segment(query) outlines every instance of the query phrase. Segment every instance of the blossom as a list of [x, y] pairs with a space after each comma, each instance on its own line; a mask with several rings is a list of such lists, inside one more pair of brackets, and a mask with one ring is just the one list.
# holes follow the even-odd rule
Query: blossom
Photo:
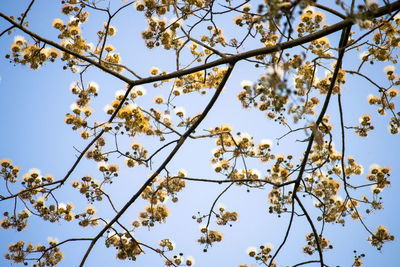
[[152, 67], [149, 72], [150, 72], [151, 75], [157, 75], [159, 72], [160, 71], [159, 68], [156, 67]]
[[184, 169], [179, 169], [178, 174], [179, 176], [186, 177], [187, 175], [187, 171]]
[[242, 8], [243, 12], [249, 12], [251, 8], [251, 5], [249, 4], [245, 4]]
[[387, 94], [391, 97], [397, 97], [399, 93], [399, 90], [395, 88], [390, 88], [387, 92]]
[[140, 86], [135, 86], [134, 88], [136, 92], [139, 96], [142, 96], [146, 94], [146, 91], [144, 87], [139, 85]]
[[180, 87], [176, 87], [172, 90], [172, 94], [176, 96], [178, 96], [182, 94], [182, 88]]
[[12, 161], [9, 159], [4, 158], [0, 160], [0, 166], [4, 167], [5, 168], [6, 168], [12, 165]]
[[81, 113], [81, 109], [76, 103], [72, 103], [70, 106], [71, 111], [76, 114], [79, 115]]
[[241, 133], [240, 136], [241, 141], [245, 143], [247, 143], [251, 141], [252, 139], [251, 135], [248, 133]]
[[122, 100], [125, 94], [125, 91], [123, 90], [119, 90], [115, 92], [115, 98], [118, 100]]
[[119, 168], [118, 165], [114, 164], [109, 164], [107, 167], [107, 169], [111, 172], [118, 172]]
[[86, 207], [86, 212], [90, 215], [92, 215], [96, 213], [96, 209], [91, 205], [90, 205]]
[[99, 162], [98, 165], [98, 169], [102, 172], [107, 171], [107, 164], [106, 163], [102, 161], [103, 162]]
[[104, 50], [106, 50], [108, 52], [114, 51], [115, 49], [116, 48], [112, 45], [110, 44], [106, 44], [108, 45], [105, 45]]
[[364, 61], [368, 60], [369, 52], [365, 51], [359, 54], [360, 59]]
[[61, 212], [63, 212], [67, 210], [66, 204], [62, 203], [59, 203], [58, 206], [58, 210]]
[[371, 10], [377, 9], [378, 8], [378, 4], [377, 0], [365, 0], [366, 7]]
[[136, 9], [136, 10], [141, 11], [143, 11], [145, 9], [145, 5], [143, 1], [136, 1], [135, 5]]
[[117, 30], [114, 26], [110, 25], [109, 25], [107, 33], [109, 36], [112, 36], [116, 34]]
[[381, 167], [377, 164], [372, 164], [371, 166], [370, 164], [369, 171], [372, 173], [377, 172], [380, 168]]
[[176, 115], [182, 118], [183, 117], [185, 116], [185, 109], [182, 107], [178, 107], [174, 109]]
[[359, 119], [359, 123], [362, 124], [364, 122], [370, 122], [371, 120], [371, 115], [369, 114], [363, 114]]
[[244, 88], [246, 90], [252, 89], [250, 88], [253, 86], [253, 82], [248, 80], [243, 80], [241, 83], [242, 88]]
[[37, 178], [41, 178], [40, 170], [36, 168], [33, 168], [29, 170], [27, 174], [29, 176], [36, 179]]
[[190, 257], [187, 257], [186, 261], [186, 265], [189, 266], [193, 266], [195, 264], [195, 260], [192, 256], [188, 256]]
[[27, 43], [27, 42], [24, 37], [20, 35], [16, 35], [14, 38], [14, 43], [18, 44], [16, 45], [21, 45], [25, 43]]
[[104, 110], [106, 114], [111, 115], [114, 111], [114, 109], [111, 105], [107, 104], [103, 109]]
[[137, 105], [133, 103], [129, 103], [129, 104], [125, 106], [125, 108], [131, 111], [135, 110], [136, 108], [137, 110]]
[[59, 240], [58, 242], [58, 238], [53, 238], [49, 236], [47, 239], [50, 245], [51, 244], [58, 244]]
[[91, 80], [88, 84], [88, 89], [87, 89], [89, 93], [98, 93], [99, 87], [99, 86], [96, 82], [92, 81]]
[[257, 248], [253, 247], [248, 247], [246, 251], [246, 252], [250, 257], [254, 257], [255, 256], [257, 252]]
[[395, 66], [393, 65], [387, 65], [389, 66], [385, 66], [383, 71], [388, 75], [394, 74], [393, 73], [395, 69]]
[[158, 96], [154, 97], [154, 100], [156, 104], [160, 104], [164, 103], [164, 98], [161, 96]]
[[226, 210], [226, 209], [225, 205], [224, 205], [220, 203], [218, 205], [218, 210], [222, 212], [225, 210]]

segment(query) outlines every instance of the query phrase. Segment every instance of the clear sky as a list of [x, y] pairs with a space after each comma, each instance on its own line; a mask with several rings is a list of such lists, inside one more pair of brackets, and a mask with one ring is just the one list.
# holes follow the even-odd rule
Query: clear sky
[[[32, 168], [39, 168], [43, 174], [50, 173], [57, 179], [63, 178], [76, 159], [77, 151], [84, 148], [87, 143], [64, 122], [64, 118], [75, 98], [70, 92], [69, 87], [72, 82], [79, 80], [79, 75], [62, 70], [62, 62], [48, 63], [35, 71], [23, 66], [15, 66], [5, 58], [15, 35], [27, 36], [17, 30], [0, 38], [0, 114], [1, 118], [0, 143], [0, 158], [11, 158], [16, 165], [21, 166], [21, 175]], [[134, 233], [137, 239], [155, 247], [160, 239], [169, 238], [177, 244], [174, 253], [184, 252], [184, 257], [191, 255], [196, 259], [196, 266], [236, 266], [240, 264], [256, 264], [246, 253], [248, 247], [271, 243], [277, 248], [283, 237], [290, 216], [284, 215], [279, 218], [268, 213], [268, 195], [270, 188], [261, 189], [249, 189], [245, 187], [234, 187], [222, 196], [218, 202], [239, 213], [239, 221], [224, 227], [212, 223], [211, 228], [224, 233], [224, 241], [216, 244], [205, 253], [196, 240], [200, 237], [199, 224], [191, 218], [199, 212], [203, 214], [208, 212], [213, 202], [226, 186], [222, 185], [187, 182], [187, 187], [178, 195], [179, 203], [167, 202], [171, 215], [166, 222], [151, 229], [140, 228]], [[384, 209], [365, 217], [365, 223], [374, 231], [379, 224], [385, 225], [396, 238], [394, 242], [386, 243], [380, 253], [365, 240], [369, 236], [358, 221], [347, 220], [346, 226], [328, 224], [325, 233], [335, 250], [325, 253], [327, 265], [351, 266], [354, 254], [353, 250], [366, 254], [364, 266], [400, 266], [398, 259], [400, 230], [398, 201], [400, 166], [399, 162], [400, 140], [398, 135], [389, 135], [387, 129], [388, 117], [377, 116], [375, 108], [368, 105], [366, 99], [369, 94], [377, 94], [376, 89], [364, 80], [348, 75], [342, 96], [345, 124], [351, 126], [357, 124], [360, 116], [365, 113], [371, 114], [376, 129], [366, 138], [362, 139], [354, 135], [350, 129], [346, 133], [346, 154], [355, 156], [357, 163], [364, 165], [364, 175], [351, 177], [363, 181], [370, 165], [374, 163], [392, 167], [390, 187], [382, 194]], [[233, 132], [249, 132], [257, 143], [263, 139], [270, 139], [274, 141], [273, 153], [291, 154], [298, 160], [308, 143], [295, 141], [305, 138], [303, 132], [294, 134], [277, 142], [277, 138], [286, 133], [287, 129], [266, 118], [265, 114], [254, 109], [244, 110], [236, 97], [241, 89], [240, 83], [244, 80], [256, 81], [263, 70], [257, 70], [249, 63], [239, 62], [234, 70], [221, 96], [196, 133], [201, 134], [207, 129], [227, 123], [233, 126]], [[146, 27], [143, 15], [128, 8], [113, 22], [119, 32], [109, 40], [122, 55], [122, 62], [136, 70], [145, 77], [149, 76], [148, 70], [154, 66], [171, 73], [175, 67], [174, 52], [160, 49], [148, 50], [140, 38], [140, 33]], [[80, 228], [76, 221], [55, 223], [44, 222], [32, 216], [26, 230], [19, 232], [12, 230], [0, 231], [0, 252], [5, 253], [10, 242], [21, 240], [46, 244], [47, 236], [56, 237], [60, 240], [75, 237], [93, 237], [100, 231], [100, 227]], [[215, 173], [210, 165], [211, 151], [215, 146], [214, 139], [189, 140], [167, 167], [174, 174], [182, 168], [187, 170], [190, 177], [223, 179]], [[169, 149], [155, 157], [152, 170], [141, 167], [130, 169], [122, 168], [112, 186], [105, 187], [117, 206], [121, 207], [162, 162]], [[58, 32], [50, 26], [54, 18], [69, 19], [60, 14], [60, 1], [43, 0], [35, 2], [28, 16], [29, 29], [49, 39], [56, 40]], [[91, 104], [96, 122], [108, 119], [102, 108], [114, 99], [114, 92], [124, 88], [124, 83], [101, 71], [91, 69], [84, 77], [85, 81], [96, 81], [100, 86], [99, 96]], [[163, 259], [150, 250], [138, 258], [136, 263], [116, 261], [114, 248], [105, 249], [104, 238], [99, 240], [88, 259], [86, 266], [112, 266], [117, 264], [123, 266], [163, 266]], [[300, 259], [316, 259], [304, 255], [301, 250], [305, 243], [304, 236], [311, 231], [304, 217], [296, 217], [288, 242], [276, 260], [283, 264], [294, 264]], [[191, 117], [202, 111], [213, 92], [204, 96], [193, 94], [181, 97], [173, 102], [177, 106], [184, 106]], [[77, 266], [88, 246], [88, 242], [76, 242], [62, 246], [65, 257], [59, 266]], [[56, 196], [60, 202], [74, 202], [76, 214], [85, 208], [87, 200], [67, 183], [64, 190], [57, 191]], [[84, 159], [69, 179], [76, 180], [87, 174], [101, 179], [96, 164]], [[95, 42], [98, 25], [102, 25], [106, 18], [92, 15], [82, 29], [89, 42]], [[17, 0], [12, 2], [0, 1], [0, 12], [16, 16], [23, 12], [29, 1]], [[150, 84], [146, 84], [147, 95], [141, 99], [140, 105], [151, 107], [155, 95], [168, 96], [169, 88], [155, 88]], [[336, 150], [340, 148], [337, 99], [334, 95], [328, 110], [333, 124], [337, 125], [333, 133]], [[374, 80], [386, 86], [383, 67], [390, 63], [380, 63], [372, 66], [366, 65], [364, 71]], [[129, 224], [147, 204], [140, 199], [122, 216], [121, 221]], [[104, 201], [94, 204], [103, 218], [112, 219], [113, 213]], [[345, 54], [343, 70], [353, 68], [360, 52]], [[150, 153], [158, 148], [158, 138], [138, 138], [149, 147]], [[265, 172], [267, 166], [255, 161], [249, 161], [252, 168]], [[0, 205], [1, 214], [14, 204], [10, 201], [2, 201]], [[236, 28], [226, 26], [223, 31], [229, 36], [236, 33]], [[121, 138], [120, 146], [129, 146], [133, 141]], [[0, 18], [0, 32], [10, 25]], [[355, 195], [370, 194], [369, 189], [357, 191]], [[0, 266], [8, 266], [9, 262], [0, 257]], [[111, 6], [112, 10], [120, 5], [120, 1], [114, 0]], [[0, 194], [5, 194], [3, 180], [0, 184]], [[251, 43], [242, 50], [254, 48], [257, 43]], [[338, 36], [334, 35], [331, 42], [336, 46]], [[121, 158], [114, 161], [123, 165]], [[230, 25], [225, 21], [219, 21], [223, 25]], [[314, 220], [317, 213], [312, 213]]]

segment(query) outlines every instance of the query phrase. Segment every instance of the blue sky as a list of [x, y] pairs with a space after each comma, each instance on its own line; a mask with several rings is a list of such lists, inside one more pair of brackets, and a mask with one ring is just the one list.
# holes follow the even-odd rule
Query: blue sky
[[[35, 167], [58, 178], [62, 178], [74, 162], [77, 153], [74, 148], [81, 149], [87, 144], [64, 123], [64, 117], [75, 99], [69, 90], [70, 83], [79, 79], [79, 75], [63, 70], [60, 62], [47, 64], [34, 72], [23, 66], [15, 66], [3, 57], [7, 53], [15, 35], [22, 34], [17, 30], [10, 35], [0, 38], [0, 109], [2, 128], [0, 135], [0, 158], [9, 158], [22, 169], [22, 174]], [[171, 215], [165, 224], [158, 225], [149, 231], [142, 227], [134, 233], [138, 240], [156, 246], [159, 240], [168, 237], [176, 243], [175, 253], [183, 252], [185, 257], [191, 255], [195, 257], [197, 266], [233, 266], [256, 263], [246, 255], [246, 247], [272, 243], [277, 247], [283, 236], [289, 216], [278, 217], [268, 214], [268, 186], [265, 190], [252, 189], [248, 193], [245, 187], [233, 187], [218, 202], [239, 213], [239, 221], [231, 226], [220, 227], [213, 223], [212, 228], [224, 232], [224, 242], [215, 245], [205, 254], [196, 241], [200, 236], [199, 226], [191, 217], [199, 211], [203, 214], [208, 212], [214, 200], [226, 185], [203, 184], [187, 182], [187, 187], [178, 195], [179, 203], [167, 202]], [[367, 138], [361, 139], [350, 131], [346, 132], [346, 154], [355, 156], [357, 162], [364, 166], [364, 175], [352, 177], [363, 181], [369, 166], [374, 163], [384, 166], [392, 166], [391, 185], [383, 194], [384, 209], [366, 217], [365, 222], [374, 231], [379, 224], [388, 226], [390, 233], [400, 237], [399, 210], [396, 197], [400, 190], [399, 137], [389, 135], [386, 128], [389, 118], [377, 116], [375, 108], [368, 105], [366, 98], [377, 91], [362, 79], [348, 75], [342, 98], [346, 125], [355, 125], [362, 114], [371, 113], [376, 128]], [[263, 70], [255, 71], [249, 63], [239, 62], [236, 67], [220, 98], [197, 132], [227, 123], [233, 125], [234, 132], [250, 132], [257, 143], [264, 138], [274, 140], [273, 152], [293, 155], [298, 158], [307, 145], [294, 140], [304, 138], [303, 132], [284, 139], [277, 146], [276, 139], [286, 133], [287, 129], [267, 119], [264, 114], [255, 110], [244, 110], [236, 99], [242, 79], [256, 81]], [[123, 63], [132, 67], [146, 77], [150, 68], [156, 66], [163, 70], [173, 71], [175, 67], [174, 53], [159, 49], [147, 50], [140, 38], [140, 33], [145, 27], [143, 16], [129, 9], [112, 23], [118, 27], [117, 35], [110, 38], [110, 42], [117, 47], [123, 58]], [[353, 250], [366, 254], [365, 266], [398, 266], [397, 254], [400, 248], [398, 240], [385, 244], [381, 253], [372, 248], [366, 240], [368, 234], [357, 221], [348, 220], [346, 226], [328, 225], [326, 234], [335, 248], [325, 254], [326, 260], [331, 265], [350, 266], [354, 255]], [[93, 237], [100, 231], [100, 227], [83, 229], [75, 222], [50, 224], [32, 217], [28, 228], [20, 233], [10, 230], [0, 232], [0, 250], [5, 253], [7, 244], [19, 240], [38, 242], [45, 244], [48, 236], [56, 237], [60, 240], [78, 236]], [[215, 146], [213, 139], [189, 140], [168, 166], [168, 170], [174, 173], [181, 168], [187, 169], [189, 176], [207, 178], [224, 178], [215, 174], [210, 165], [211, 151]], [[118, 207], [122, 207], [153, 171], [141, 167], [129, 170], [122, 168], [116, 181], [106, 188]], [[49, 39], [56, 39], [57, 31], [50, 27], [52, 20], [60, 15], [60, 2], [47, 0], [35, 3], [29, 15], [30, 29]], [[97, 121], [104, 121], [107, 117], [102, 108], [113, 99], [115, 91], [124, 88], [124, 84], [108, 74], [92, 69], [85, 75], [85, 82], [95, 80], [100, 86], [100, 93], [91, 106], [95, 111], [94, 116]], [[162, 266], [163, 259], [149, 250], [135, 262], [116, 262], [114, 248], [106, 249], [101, 238], [89, 257], [86, 266], [134, 265], [139, 266]], [[301, 247], [305, 245], [304, 236], [310, 230], [304, 218], [297, 216], [287, 244], [277, 259], [281, 264], [294, 264], [300, 258], [310, 259], [302, 254]], [[62, 247], [66, 257], [59, 266], [75, 266], [79, 263], [88, 244], [83, 242], [68, 244]], [[184, 106], [190, 115], [201, 112], [211, 95], [202, 96], [193, 94], [176, 100], [176, 106]], [[57, 198], [62, 202], [74, 201], [76, 214], [86, 206], [86, 200], [67, 183], [64, 191], [57, 192]], [[100, 178], [95, 163], [83, 160], [69, 180], [77, 180], [87, 174]], [[106, 17], [92, 16], [82, 30], [90, 41], [95, 42], [96, 25], [102, 24]], [[17, 0], [11, 5], [0, 1], [0, 11], [16, 16], [23, 11], [27, 1]], [[150, 106], [154, 95], [168, 95], [168, 88], [155, 88], [151, 85], [144, 85], [148, 92], [140, 104]], [[378, 82], [385, 84], [383, 68], [387, 63], [365, 66], [365, 71]], [[129, 224], [147, 204], [139, 199], [120, 220]], [[338, 110], [335, 95], [328, 110], [334, 125], [338, 125]], [[113, 214], [106, 203], [95, 203], [96, 207], [104, 218], [111, 219]], [[358, 58], [358, 53], [349, 53], [344, 60], [344, 69], [351, 69]], [[138, 139], [151, 147], [150, 151], [157, 150], [158, 139]], [[159, 154], [153, 162], [154, 170], [167, 154], [168, 150]], [[340, 148], [339, 130], [337, 126], [334, 130], [334, 141], [336, 149]], [[265, 172], [266, 166], [252, 160], [251, 166]], [[10, 208], [11, 202], [0, 202], [1, 213]], [[132, 140], [121, 138], [121, 146], [129, 146]], [[9, 26], [4, 20], [0, 20], [0, 31]], [[9, 266], [8, 262], [0, 257], [0, 266]], [[224, 32], [229, 36], [236, 31], [226, 28]], [[333, 36], [331, 44], [337, 44], [337, 36]], [[245, 48], [250, 49], [254, 44], [250, 44]], [[2, 182], [0, 192], [4, 193]]]

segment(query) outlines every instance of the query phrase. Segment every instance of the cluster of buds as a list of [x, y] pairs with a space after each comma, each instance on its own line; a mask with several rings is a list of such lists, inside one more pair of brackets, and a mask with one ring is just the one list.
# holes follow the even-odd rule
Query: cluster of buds
[[[14, 41], [11, 45], [10, 49], [11, 51], [11, 55], [13, 58], [13, 62], [18, 63], [24, 65], [28, 65], [32, 69], [37, 69], [47, 61], [53, 62], [60, 55], [59, 51], [53, 48], [49, 48], [41, 47], [39, 43], [34, 44], [30, 44], [21, 36], [15, 36]], [[10, 54], [5, 57], [10, 58]]]
[[98, 181], [91, 177], [87, 175], [83, 177], [82, 176], [81, 181], [72, 181], [71, 183], [74, 188], [78, 189], [81, 194], [85, 195], [89, 202], [91, 203], [95, 201], [101, 201], [102, 199], [103, 192], [101, 189], [99, 181]]
[[10, 216], [8, 212], [4, 212], [5, 219], [0, 220], [0, 225], [3, 229], [7, 229], [12, 228], [18, 230], [16, 231], [21, 231], [25, 229], [27, 227], [28, 223], [28, 218], [29, 218], [31, 214], [29, 210], [26, 209], [21, 211], [18, 214]]
[[300, 19], [301, 22], [298, 25], [296, 29], [300, 37], [308, 33], [312, 33], [320, 29], [323, 24], [325, 17], [322, 13], [318, 11], [316, 12], [313, 7], [309, 6], [308, 7], [304, 9]]
[[[313, 233], [310, 233], [306, 235], [307, 246], [303, 247], [303, 251], [305, 254], [312, 255], [316, 250], [317, 252], [317, 241]], [[331, 245], [329, 245], [329, 240], [322, 236], [318, 236], [318, 242], [321, 249], [322, 250], [331, 249], [334, 247]]]
[[20, 167], [16, 166], [15, 167], [12, 163], [12, 160], [4, 158], [0, 160], [0, 177], [3, 177], [4, 180], [13, 183], [17, 182], [18, 179], [17, 178], [19, 173]]
[[382, 247], [382, 246], [385, 242], [392, 241], [394, 240], [394, 236], [389, 234], [388, 230], [385, 226], [379, 225], [375, 234], [371, 235], [368, 239], [372, 246], [376, 247], [379, 251]]
[[236, 212], [232, 212], [225, 210], [226, 209], [222, 206], [221, 206], [218, 208], [219, 212], [220, 213], [216, 214], [217, 222], [218, 225], [225, 225], [230, 222], [230, 221], [235, 222], [238, 220], [238, 215]]
[[132, 238], [131, 235], [127, 234], [120, 234], [122, 233], [112, 234], [110, 233], [106, 241], [106, 245], [107, 247], [111, 246], [115, 247], [118, 251], [116, 257], [120, 260], [125, 260], [127, 259], [135, 261], [137, 256], [141, 254], [142, 254], [142, 250], [139, 245], [138, 241]]
[[375, 184], [372, 189], [373, 193], [375, 194], [379, 194], [386, 187], [390, 185], [389, 177], [390, 175], [390, 170], [392, 170], [388, 167], [381, 167], [375, 164], [371, 166], [370, 167], [370, 172], [366, 175], [367, 180], [372, 181], [370, 182], [375, 182]]
[[200, 228], [202, 234], [203, 234], [198, 241], [201, 244], [211, 244], [217, 242], [221, 242], [223, 239], [223, 234], [217, 231], [210, 230], [208, 229], [205, 226]]
[[155, 222], [161, 223], [166, 221], [166, 219], [169, 215], [169, 211], [165, 205], [161, 204], [156, 204], [158, 205], [150, 205], [145, 208], [145, 212], [140, 212], [139, 215], [139, 219], [142, 225], [145, 226], [153, 227]]
[[[270, 258], [272, 258], [271, 252], [273, 247], [271, 244], [266, 244], [268, 245], [261, 245], [258, 250], [256, 247], [249, 247], [247, 250], [248, 257], [249, 256], [253, 258], [258, 262], [265, 264]], [[277, 266], [276, 262], [273, 262], [269, 264], [271, 267], [275, 267]]]

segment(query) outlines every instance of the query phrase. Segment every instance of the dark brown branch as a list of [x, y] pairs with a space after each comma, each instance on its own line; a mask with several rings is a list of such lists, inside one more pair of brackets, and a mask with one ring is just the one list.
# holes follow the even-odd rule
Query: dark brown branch
[[277, 250], [272, 257], [268, 266], [271, 266], [273, 262], [274, 258], [275, 259], [279, 252], [286, 242], [287, 239], [289, 235], [290, 230], [292, 225], [295, 212], [294, 201], [292, 201], [292, 209], [290, 218], [284, 238]]
[[316, 3], [311, 3], [311, 5], [316, 7], [322, 10], [326, 11], [339, 17], [343, 19], [344, 19], [348, 18], [343, 14], [335, 10], [323, 5]]
[[20, 24], [22, 25], [32, 6], [35, 1], [36, 0], [32, 0], [29, 5], [25, 12], [24, 13], [21, 18]]
[[[321, 123], [329, 104], [331, 95], [336, 82], [336, 79], [342, 64], [342, 60], [345, 52], [345, 47], [347, 43], [350, 33], [350, 27], [347, 27], [342, 31], [342, 35], [339, 44], [339, 54], [334, 71], [333, 75], [330, 81], [330, 86], [322, 108], [318, 118], [316, 122], [317, 127]], [[306, 214], [306, 211], [302, 204], [297, 197], [297, 192], [300, 185], [309, 154], [311, 150], [314, 139], [314, 132], [310, 137], [308, 144], [300, 169], [299, 174], [294, 187], [293, 194], [293, 198], [299, 201], [298, 202], [303, 211], [306, 215], [315, 237], [317, 246], [318, 254], [319, 252], [321, 266], [324, 265], [323, 261], [323, 257], [322, 250], [320, 246], [317, 232], [313, 224], [311, 219], [308, 214]]]

